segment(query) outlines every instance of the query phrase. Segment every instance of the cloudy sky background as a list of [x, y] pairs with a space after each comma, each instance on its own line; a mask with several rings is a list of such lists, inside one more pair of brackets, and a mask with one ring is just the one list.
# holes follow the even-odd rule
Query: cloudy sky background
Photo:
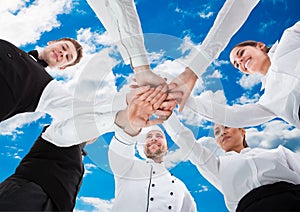
[[[80, 91], [88, 96], [90, 89], [97, 89], [96, 98], [103, 99], [111, 98], [125, 84], [133, 73], [129, 66], [124, 65], [118, 51], [111, 42], [109, 36], [85, 0], [2, 0], [0, 6], [0, 39], [4, 39], [27, 51], [44, 47], [48, 41], [64, 37], [71, 37], [76, 39], [83, 45], [84, 56], [81, 62], [77, 66], [69, 68], [64, 71], [50, 70], [51, 75], [65, 84], [68, 89], [75, 91], [77, 82], [82, 78], [86, 70], [85, 66], [92, 57], [99, 57], [99, 68], [108, 70], [101, 78], [100, 86], [93, 76], [87, 79], [89, 85], [88, 89]], [[145, 41], [153, 71], [167, 77], [169, 81], [184, 70], [183, 57], [190, 44], [199, 45], [212, 25], [216, 16], [225, 1], [193, 0], [186, 1], [174, 0], [167, 1], [151, 0], [137, 0], [136, 3], [145, 36]], [[262, 41], [269, 45], [280, 39], [283, 30], [292, 25], [299, 20], [300, 1], [291, 0], [262, 0], [252, 12], [248, 19], [216, 61], [208, 68], [202, 79], [198, 80], [192, 95], [196, 97], [202, 95], [212, 96], [218, 101], [229, 104], [242, 104], [256, 102], [261, 94], [260, 89], [260, 76], [248, 76], [240, 74], [230, 65], [228, 56], [231, 48], [238, 42], [251, 39]], [[98, 139], [96, 143], [87, 148], [89, 155], [84, 160], [86, 170], [83, 184], [77, 199], [76, 211], [110, 211], [114, 198], [114, 180], [108, 165], [107, 154], [108, 145], [113, 134], [109, 133]], [[26, 154], [35, 140], [39, 135], [44, 125], [51, 123], [51, 117], [45, 114], [36, 113], [18, 115], [0, 124], [0, 165], [0, 181], [11, 175], [20, 161]], [[188, 162], [180, 162], [185, 155], [169, 140], [171, 152], [169, 156], [173, 161], [169, 163], [171, 172], [176, 176], [184, 181], [196, 201], [199, 211], [226, 211], [222, 195], [200, 175], [194, 166]], [[300, 154], [300, 131], [279, 119], [252, 128], [247, 128], [247, 140], [251, 147], [274, 148], [281, 144]], [[187, 110], [178, 115], [183, 123], [193, 131], [197, 139], [212, 148], [217, 154], [221, 154], [220, 150], [216, 149], [212, 135], [212, 124]]]

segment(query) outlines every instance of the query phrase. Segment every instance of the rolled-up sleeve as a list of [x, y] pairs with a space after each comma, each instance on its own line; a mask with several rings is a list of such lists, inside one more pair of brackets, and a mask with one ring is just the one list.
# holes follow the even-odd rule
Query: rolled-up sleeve
[[133, 0], [86, 0], [90, 6], [94, 11], [112, 39], [112, 40], [117, 46], [125, 63], [125, 64], [129, 64], [133, 67], [144, 65], [148, 65], [147, 53], [145, 49], [143, 32], [142, 31], [141, 25], [136, 9], [135, 5]]
[[219, 12], [213, 25], [209, 32], [200, 46], [193, 48], [191, 52], [187, 57], [187, 66], [195, 72], [199, 78], [213, 60], [215, 60], [227, 45], [232, 37], [240, 28], [244, 23], [255, 6], [258, 4], [259, 0], [227, 0]]

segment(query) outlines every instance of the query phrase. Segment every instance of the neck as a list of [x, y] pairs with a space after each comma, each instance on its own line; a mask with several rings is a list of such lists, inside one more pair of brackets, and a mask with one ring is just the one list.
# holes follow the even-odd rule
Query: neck
[[163, 161], [163, 157], [158, 157], [156, 158], [152, 158], [153, 161], [157, 163], [162, 163]]
[[268, 72], [269, 68], [270, 68], [271, 64], [270, 58], [268, 57], [263, 66], [263, 68], [261, 73], [265, 76]]

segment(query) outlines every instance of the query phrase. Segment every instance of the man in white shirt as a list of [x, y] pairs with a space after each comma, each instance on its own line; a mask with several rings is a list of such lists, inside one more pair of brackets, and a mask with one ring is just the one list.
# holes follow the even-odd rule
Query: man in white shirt
[[26, 112], [41, 111], [49, 114], [58, 119], [66, 117], [69, 113], [63, 113], [71, 110], [63, 108], [68, 104], [71, 105], [72, 95], [59, 83], [50, 76], [45, 69], [45, 67], [63, 69], [76, 64], [82, 59], [82, 47], [78, 42], [70, 38], [63, 38], [58, 40], [48, 42], [48, 46], [39, 51], [34, 50], [27, 53], [10, 43], [4, 40], [0, 40], [0, 45], [1, 49], [0, 56], [1, 60], [0, 69], [0, 98], [2, 99], [2, 103], [0, 106], [0, 122], [5, 120], [19, 113]]

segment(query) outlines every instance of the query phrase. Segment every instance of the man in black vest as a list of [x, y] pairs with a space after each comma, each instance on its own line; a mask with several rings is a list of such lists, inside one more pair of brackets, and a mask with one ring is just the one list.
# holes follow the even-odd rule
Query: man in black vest
[[[121, 112], [115, 113], [110, 110], [103, 110], [101, 114], [98, 114], [95, 120], [89, 121], [94, 114], [91, 110], [91, 116], [87, 113], [77, 115], [85, 118], [73, 117], [63, 121], [53, 123], [49, 126], [44, 128], [44, 130], [37, 139], [30, 151], [22, 160], [14, 173], [0, 184], [0, 210], [9, 211], [18, 211], [22, 210], [31, 211], [72, 211], [75, 205], [75, 201], [81, 182], [84, 171], [82, 161], [83, 149], [85, 145], [96, 140], [95, 138], [99, 136], [109, 129], [112, 124], [109, 120], [119, 120], [127, 110], [121, 106], [114, 110]], [[124, 94], [128, 103], [134, 98], [139, 98], [144, 92], [148, 95], [153, 94], [162, 96], [166, 91], [159, 87], [151, 90], [149, 85], [129, 93], [128, 95]], [[151, 117], [149, 114], [142, 112], [148, 109], [142, 105], [136, 105], [141, 108], [138, 110], [133, 110], [133, 117], [137, 120]], [[117, 105], [118, 107], [124, 99], [124, 105], [126, 109], [125, 99], [120, 98]], [[151, 120], [149, 124], [156, 124], [155, 120]], [[153, 97], [153, 104], [159, 102]], [[95, 122], [99, 122], [95, 129]], [[163, 113], [163, 115], [169, 116], [170, 114]], [[108, 119], [108, 115], [113, 117]]]
[[[78, 42], [70, 38], [63, 38], [58, 40], [48, 42], [48, 46], [40, 51], [32, 51], [27, 53], [10, 43], [4, 40], [0, 40], [0, 97], [3, 101], [0, 105], [0, 122], [9, 118], [19, 113], [26, 112], [40, 111], [48, 113], [54, 117], [56, 113], [55, 110], [49, 107], [49, 101], [56, 103], [64, 94], [66, 96], [71, 95], [66, 91], [61, 91], [62, 87], [49, 75], [45, 69], [45, 67], [62, 69], [76, 64], [82, 59], [82, 47]], [[59, 110], [58, 104], [55, 109]], [[59, 92], [61, 96], [57, 95]]]
[[[60, 147], [56, 145], [54, 141], [48, 141], [42, 138], [42, 133], [37, 139], [28, 154], [25, 156], [16, 169], [15, 173], [0, 184], [0, 211], [11, 211], [72, 211], [75, 205], [76, 197], [80, 187], [84, 171], [84, 167], [82, 161], [82, 155], [86, 155], [83, 149], [87, 142], [66, 147]], [[92, 139], [89, 143], [94, 141], [97, 139]], [[47, 127], [43, 128], [45, 132]]]

